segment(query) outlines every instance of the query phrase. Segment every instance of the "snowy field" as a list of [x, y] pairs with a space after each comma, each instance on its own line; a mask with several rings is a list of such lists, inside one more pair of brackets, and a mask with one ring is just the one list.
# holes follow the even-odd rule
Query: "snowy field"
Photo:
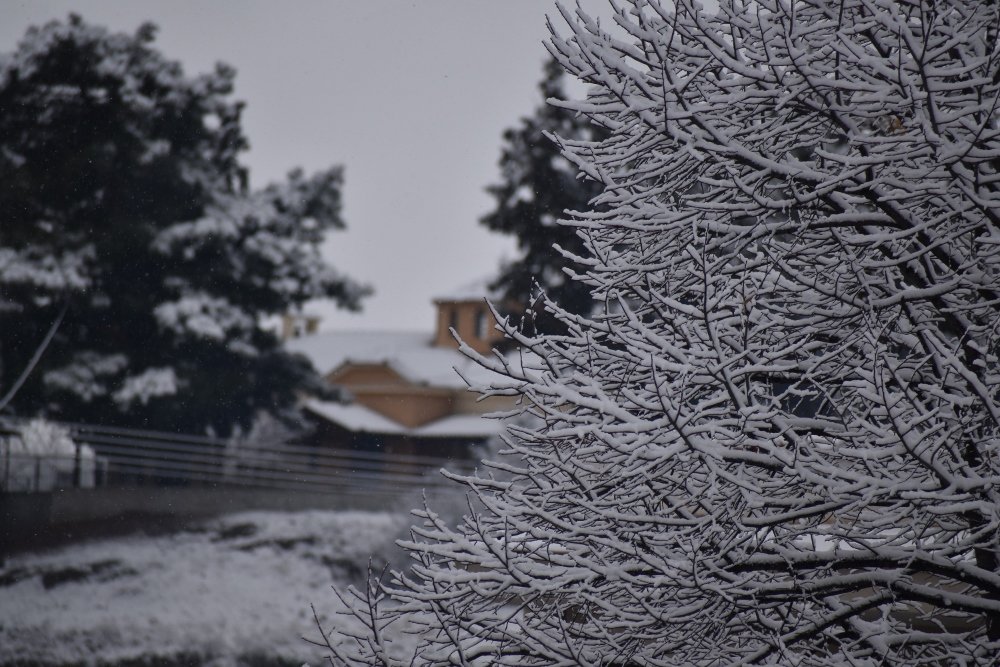
[[362, 581], [372, 553], [375, 566], [389, 553], [405, 519], [397, 514], [317, 511], [292, 513], [258, 512], [230, 515], [169, 536], [137, 536], [97, 541], [51, 551], [13, 556], [0, 567], [0, 665], [180, 665], [249, 666], [322, 664], [324, 652], [302, 640], [303, 636], [316, 637], [310, 603], [323, 615], [332, 614], [337, 602], [329, 587]]

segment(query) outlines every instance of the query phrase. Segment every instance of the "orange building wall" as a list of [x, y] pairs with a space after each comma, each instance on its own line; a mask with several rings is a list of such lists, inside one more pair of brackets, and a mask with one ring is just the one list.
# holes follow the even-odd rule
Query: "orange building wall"
[[[481, 354], [489, 353], [498, 342], [503, 340], [503, 334], [495, 329], [497, 322], [492, 313], [483, 301], [436, 301], [438, 317], [434, 346], [457, 348], [457, 344], [449, 330], [452, 325], [453, 315], [455, 322], [454, 327], [464, 342]], [[479, 313], [485, 314], [485, 335], [482, 339], [476, 335], [476, 318]]]
[[345, 388], [353, 395], [356, 402], [406, 427], [416, 427], [452, 413], [455, 392], [445, 388], [426, 387], [412, 384], [384, 364], [359, 364], [345, 367], [330, 374], [327, 378], [331, 383]]
[[349, 388], [358, 403], [408, 428], [414, 428], [448, 415], [452, 413], [452, 397], [451, 392], [424, 391], [420, 390], [392, 392]]
[[463, 390], [455, 393], [453, 405], [454, 414], [481, 414], [509, 410], [515, 406], [517, 398], [510, 396], [493, 396], [478, 400], [479, 394], [473, 391]]
[[402, 386], [409, 384], [406, 379], [384, 364], [352, 364], [330, 374], [327, 379], [334, 384], [341, 385], [353, 390], [354, 387]]

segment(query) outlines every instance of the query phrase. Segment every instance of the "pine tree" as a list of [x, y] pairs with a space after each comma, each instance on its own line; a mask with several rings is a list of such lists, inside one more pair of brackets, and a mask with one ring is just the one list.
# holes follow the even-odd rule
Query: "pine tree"
[[589, 289], [584, 283], [569, 278], [564, 269], [580, 268], [558, 248], [575, 257], [583, 251], [584, 245], [576, 230], [556, 222], [573, 212], [587, 209], [590, 201], [600, 193], [602, 187], [595, 180], [579, 178], [579, 170], [561, 154], [558, 138], [585, 140], [601, 137], [601, 129], [591, 124], [586, 117], [550, 102], [566, 98], [563, 70], [555, 60], [549, 58], [544, 67], [544, 75], [539, 87], [544, 102], [531, 116], [522, 118], [518, 126], [503, 132], [503, 147], [499, 164], [503, 181], [486, 189], [496, 200], [496, 208], [479, 221], [490, 230], [515, 237], [521, 257], [503, 265], [493, 287], [501, 292], [506, 302], [528, 309], [533, 314], [531, 327], [544, 332], [561, 329], [557, 321], [540, 308], [530, 308], [538, 303], [539, 289], [571, 312], [580, 312], [591, 305]]
[[52, 342], [8, 408], [22, 415], [44, 414], [59, 419], [122, 423], [174, 430], [227, 432], [236, 423], [248, 423], [257, 410], [280, 412], [293, 404], [296, 390], [316, 382], [309, 364], [282, 351], [275, 336], [261, 328], [262, 319], [319, 297], [333, 298], [343, 306], [356, 309], [366, 290], [324, 264], [317, 249], [326, 232], [343, 227], [340, 212], [341, 169], [334, 168], [309, 177], [294, 171], [286, 181], [249, 194], [239, 155], [248, 146], [239, 123], [243, 104], [232, 99], [234, 70], [221, 64], [212, 73], [192, 78], [154, 49], [155, 26], [145, 24], [133, 35], [112, 33], [75, 17], [29, 30], [17, 50], [0, 60], [0, 387], [7, 392], [53, 324], [59, 322]]
[[[575, 106], [612, 132], [599, 146], [567, 144], [581, 168], [604, 184], [599, 210], [580, 216], [589, 233], [585, 264], [598, 315], [573, 314], [547, 304], [566, 325], [565, 335], [533, 336], [508, 332], [539, 358], [522, 366], [483, 359], [505, 375], [489, 392], [517, 394], [533, 421], [509, 428], [505, 478], [464, 479], [477, 498], [468, 517], [455, 529], [426, 511], [410, 545], [413, 569], [347, 600], [357, 622], [328, 637], [335, 664], [419, 665], [892, 666], [995, 665], [1000, 649], [1000, 165], [998, 7], [984, 0], [869, 2], [865, 0], [725, 1], [711, 14], [694, 0], [617, 2], [612, 31], [582, 13], [563, 12], [570, 28], [550, 43], [565, 68], [592, 86], [590, 95]], [[391, 620], [421, 632], [413, 660], [393, 638]]]

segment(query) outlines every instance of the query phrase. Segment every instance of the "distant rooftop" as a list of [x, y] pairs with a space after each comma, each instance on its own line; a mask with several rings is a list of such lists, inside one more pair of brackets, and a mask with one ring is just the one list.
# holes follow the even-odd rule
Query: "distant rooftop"
[[286, 346], [289, 351], [306, 355], [321, 374], [327, 375], [347, 364], [383, 364], [411, 382], [422, 385], [455, 388], [466, 388], [463, 377], [474, 383], [486, 382], [493, 374], [462, 354], [456, 349], [432, 346], [432, 337], [429, 333], [390, 331], [373, 331], [367, 332], [347, 331], [320, 333], [287, 341]]
[[503, 428], [503, 422], [478, 415], [450, 415], [415, 428], [409, 428], [395, 422], [360, 404], [347, 405], [316, 400], [310, 400], [305, 403], [306, 409], [315, 414], [350, 431], [382, 435], [406, 435], [411, 437], [444, 438], [479, 438], [490, 437], [501, 432]]
[[491, 290], [489, 286], [493, 279], [488, 277], [484, 277], [477, 280], [464, 284], [453, 290], [444, 294], [434, 297], [434, 302], [461, 301], [482, 301], [485, 299], [492, 301], [497, 301], [501, 299], [503, 295], [499, 290]]

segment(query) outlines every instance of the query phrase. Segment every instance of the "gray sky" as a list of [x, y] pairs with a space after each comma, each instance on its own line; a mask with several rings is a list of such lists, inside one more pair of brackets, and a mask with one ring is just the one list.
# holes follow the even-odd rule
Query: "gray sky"
[[[537, 87], [545, 54], [546, 13], [558, 18], [553, 0], [429, 0], [414, 2], [371, 0], [315, 0], [291, 2], [173, 0], [114, 2], [0, 0], [0, 51], [11, 51], [28, 26], [76, 12], [89, 22], [131, 32], [145, 19], [161, 26], [156, 43], [165, 56], [182, 61], [189, 76], [209, 70], [220, 59], [238, 69], [236, 96], [248, 102], [243, 125], [252, 147], [245, 156], [254, 186], [278, 179], [296, 165], [312, 171], [335, 163], [345, 165], [344, 214], [349, 230], [330, 236], [324, 252], [334, 266], [376, 288], [360, 316], [322, 308], [324, 329], [432, 329], [431, 297], [495, 272], [501, 258], [516, 256], [513, 241], [486, 231], [476, 222], [493, 204], [483, 187], [497, 181], [501, 133], [540, 103]], [[601, 0], [591, 0], [585, 5], [602, 8]]]

